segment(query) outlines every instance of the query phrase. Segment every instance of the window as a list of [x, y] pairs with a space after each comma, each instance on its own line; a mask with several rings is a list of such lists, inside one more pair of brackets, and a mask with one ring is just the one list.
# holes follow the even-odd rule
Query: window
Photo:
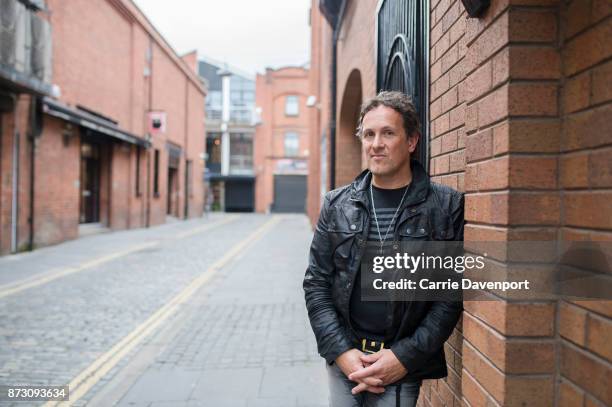
[[284, 138], [284, 150], [285, 156], [297, 156], [299, 153], [299, 137], [297, 133], [293, 132], [286, 132]]
[[290, 116], [297, 116], [299, 113], [299, 101], [298, 96], [292, 95], [286, 97], [285, 106], [285, 115]]
[[253, 142], [252, 135], [247, 133], [232, 133], [230, 136], [230, 174], [250, 174], [253, 170]]
[[230, 115], [229, 119], [230, 123], [241, 124], [251, 124], [253, 121], [253, 114], [255, 95], [255, 85], [254, 81], [237, 75], [232, 75], [230, 78]]
[[213, 120], [221, 120], [222, 116], [222, 91], [210, 91], [206, 98], [206, 115], [208, 119]]
[[207, 96], [206, 101], [207, 108], [213, 109], [216, 110], [220, 110], [222, 107], [222, 92], [220, 91], [210, 91]]
[[252, 122], [253, 116], [252, 118], [253, 113], [251, 108], [246, 108], [232, 107], [230, 111], [230, 121], [236, 123], [249, 124]]
[[154, 195], [155, 197], [159, 197], [159, 165], [160, 153], [159, 149], [155, 149], [154, 154], [154, 173], [153, 184], [154, 182], [153, 189]]

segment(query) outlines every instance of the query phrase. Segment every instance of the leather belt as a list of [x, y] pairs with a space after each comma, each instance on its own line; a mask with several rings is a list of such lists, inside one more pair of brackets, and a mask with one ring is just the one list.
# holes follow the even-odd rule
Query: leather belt
[[362, 351], [366, 353], [375, 353], [383, 349], [384, 349], [385, 343], [381, 341], [378, 341], [365, 338], [362, 338], [360, 342], [361, 348]]

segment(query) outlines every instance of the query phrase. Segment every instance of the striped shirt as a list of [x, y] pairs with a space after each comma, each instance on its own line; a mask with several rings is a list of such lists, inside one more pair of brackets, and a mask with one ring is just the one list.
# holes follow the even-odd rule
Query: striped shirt
[[[386, 336], [388, 316], [390, 309], [389, 304], [385, 301], [361, 301], [361, 271], [358, 271], [355, 287], [351, 295], [350, 308], [351, 322], [358, 336], [375, 340], [389, 340]], [[374, 205], [371, 204], [372, 211], [369, 222], [368, 241], [370, 245], [379, 245], [381, 240], [388, 242], [393, 240], [395, 227], [398, 219], [394, 215], [401, 201], [407, 187], [396, 189], [383, 189], [372, 186], [372, 192], [374, 200]], [[377, 214], [374, 218], [374, 207]], [[378, 219], [378, 228], [376, 222], [376, 218]]]
[[[372, 210], [372, 215], [369, 222], [368, 242], [379, 242], [383, 240], [386, 242], [393, 240], [395, 225], [397, 222], [397, 216], [394, 216], [404, 194], [406, 187], [395, 189], [383, 189], [372, 186], [372, 191], [374, 199], [374, 204], [371, 204]], [[376, 218], [374, 215], [374, 209], [376, 213]], [[375, 221], [378, 220], [378, 225]]]

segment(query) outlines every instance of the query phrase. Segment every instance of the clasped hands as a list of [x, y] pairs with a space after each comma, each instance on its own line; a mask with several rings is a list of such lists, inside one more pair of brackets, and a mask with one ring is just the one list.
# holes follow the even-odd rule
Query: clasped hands
[[375, 353], [369, 354], [365, 354], [357, 349], [352, 349], [345, 352], [336, 358], [335, 362], [343, 373], [352, 381], [358, 383], [352, 390], [352, 394], [356, 394], [366, 391], [378, 394], [385, 392], [385, 386], [398, 380], [405, 376], [407, 372], [405, 368], [392, 351], [388, 349], [383, 349]]

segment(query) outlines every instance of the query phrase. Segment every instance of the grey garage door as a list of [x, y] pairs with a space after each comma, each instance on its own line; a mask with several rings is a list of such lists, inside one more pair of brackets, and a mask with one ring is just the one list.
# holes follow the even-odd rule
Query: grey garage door
[[254, 208], [254, 184], [253, 180], [225, 180], [225, 212], [253, 212]]
[[276, 213], [305, 213], [307, 179], [305, 175], [274, 175], [274, 201], [272, 211]]

